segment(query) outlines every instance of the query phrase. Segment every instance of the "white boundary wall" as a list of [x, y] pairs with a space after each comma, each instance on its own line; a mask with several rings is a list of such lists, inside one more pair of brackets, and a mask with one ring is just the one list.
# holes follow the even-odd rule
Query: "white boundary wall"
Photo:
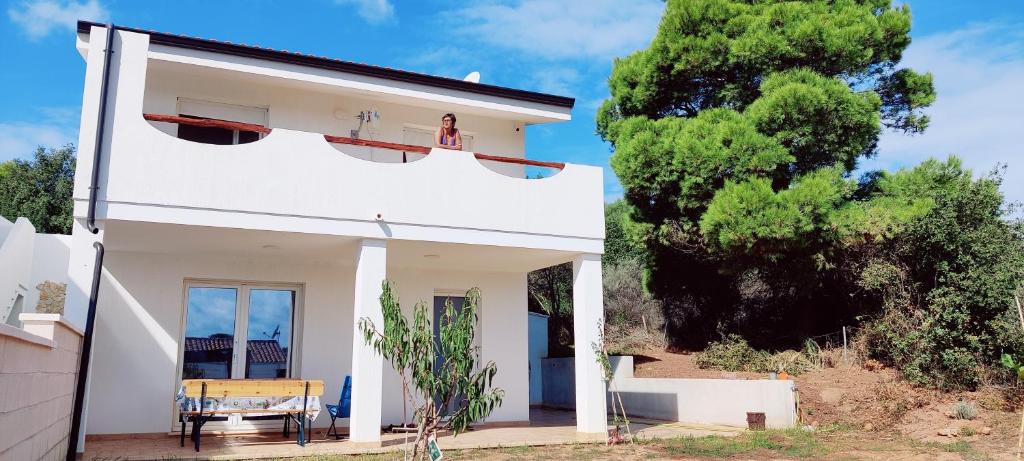
[[[621, 395], [627, 415], [678, 422], [747, 427], [746, 412], [763, 412], [766, 416], [766, 425], [770, 428], [783, 428], [794, 427], [797, 423], [795, 392], [795, 383], [789, 380], [691, 379], [656, 378], [633, 378], [633, 356], [611, 357], [615, 375], [611, 386]], [[573, 388], [572, 381], [574, 376], [572, 358], [544, 359], [544, 405], [566, 408], [571, 406], [574, 399], [570, 393]], [[612, 401], [612, 394], [608, 393], [609, 406]]]
[[25, 218], [18, 218], [14, 224], [0, 216], [0, 323], [7, 321], [17, 324], [17, 317], [8, 318], [18, 296], [22, 297], [22, 313], [34, 313], [40, 296], [36, 286], [45, 281], [66, 283], [69, 252], [70, 236], [50, 234], [37, 234], [32, 224]]

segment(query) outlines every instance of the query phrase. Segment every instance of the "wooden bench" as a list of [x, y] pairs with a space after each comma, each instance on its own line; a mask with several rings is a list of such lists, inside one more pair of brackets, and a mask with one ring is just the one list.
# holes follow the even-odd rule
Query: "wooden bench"
[[[194, 410], [180, 410], [179, 419], [182, 425], [180, 443], [184, 447], [185, 427], [188, 422], [192, 422], [191, 437], [195, 444], [195, 452], [200, 450], [201, 429], [204, 424], [214, 417], [236, 414], [255, 414], [266, 415], [280, 414], [285, 416], [284, 436], [288, 438], [290, 421], [294, 419], [297, 424], [297, 443], [304, 447], [307, 436], [309, 413], [320, 410], [307, 408], [309, 397], [318, 397], [324, 394], [324, 384], [322, 380], [280, 379], [187, 379], [182, 381], [186, 398], [199, 398], [199, 408]], [[242, 409], [220, 410], [205, 408], [207, 398], [251, 398], [254, 397], [302, 397], [303, 409]]]

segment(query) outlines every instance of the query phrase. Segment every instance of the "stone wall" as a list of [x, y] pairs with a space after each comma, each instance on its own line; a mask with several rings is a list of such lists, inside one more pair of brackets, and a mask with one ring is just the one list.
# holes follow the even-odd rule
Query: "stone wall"
[[0, 460], [61, 460], [65, 458], [68, 442], [82, 333], [66, 322], [58, 314], [23, 314], [19, 317], [23, 324], [22, 329], [0, 323]]

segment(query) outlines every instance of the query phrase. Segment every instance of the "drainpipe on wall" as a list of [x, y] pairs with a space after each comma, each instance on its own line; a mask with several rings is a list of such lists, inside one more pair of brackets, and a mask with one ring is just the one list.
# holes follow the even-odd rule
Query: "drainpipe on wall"
[[[84, 335], [80, 354], [74, 403], [66, 457], [67, 461], [76, 461], [77, 451], [82, 422], [85, 393], [88, 375], [99, 289], [101, 278], [105, 248], [101, 242], [93, 242], [96, 253]], [[107, 111], [108, 87], [114, 33], [116, 29], [112, 23], [108, 23], [104, 53], [104, 62], [101, 80], [100, 96], [91, 179], [89, 190], [89, 200], [86, 226], [91, 233], [98, 234], [99, 230], [95, 225], [97, 193], [106, 115]]]

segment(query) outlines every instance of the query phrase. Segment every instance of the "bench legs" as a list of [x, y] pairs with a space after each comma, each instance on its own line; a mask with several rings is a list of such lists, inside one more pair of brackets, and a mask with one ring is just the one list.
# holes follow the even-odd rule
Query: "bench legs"
[[[180, 441], [180, 446], [184, 448], [185, 432], [185, 428], [190, 421], [192, 424], [190, 438], [194, 443], [195, 452], [200, 452], [201, 436], [201, 427], [211, 416], [204, 417], [201, 413], [197, 415], [189, 415], [179, 414], [179, 420], [181, 424]], [[290, 435], [290, 423], [294, 417], [297, 428], [297, 437], [296, 441], [299, 446], [305, 446], [306, 442], [309, 438], [310, 427], [312, 422], [306, 415], [298, 415], [286, 414], [284, 420], [283, 436], [287, 439]]]

